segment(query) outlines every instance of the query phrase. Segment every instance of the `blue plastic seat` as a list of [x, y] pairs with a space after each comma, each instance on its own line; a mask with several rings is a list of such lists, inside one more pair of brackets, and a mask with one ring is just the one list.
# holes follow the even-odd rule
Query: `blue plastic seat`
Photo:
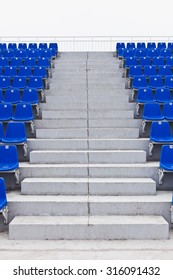
[[15, 76], [13, 79], [12, 83], [12, 87], [17, 88], [21, 90], [26, 88], [27, 85], [26, 76]]
[[141, 65], [143, 67], [147, 65], [151, 65], [151, 61], [150, 57], [140, 57], [139, 60], [139, 65]]
[[138, 65], [138, 59], [135, 57], [128, 57], [125, 59], [124, 66], [126, 68], [128, 68], [133, 65]]
[[[123, 42], [117, 42], [116, 46], [116, 50], [118, 54], [118, 50], [122, 48], [125, 48], [125, 43]], [[49, 46], [49, 48], [55, 48], [57, 52], [58, 49], [56, 45], [53, 45], [57, 43], [50, 43]]]
[[127, 42], [126, 48], [130, 49], [135, 48], [135, 43], [133, 42]]
[[164, 57], [165, 58], [169, 56], [171, 56], [171, 49], [167, 48], [163, 49], [161, 49], [160, 52], [160, 56]]
[[32, 70], [31, 66], [20, 66], [19, 68], [18, 75], [21, 76], [26, 76], [24, 77], [29, 78], [32, 74]]
[[160, 66], [161, 65], [165, 65], [164, 57], [158, 56], [157, 57], [153, 57], [152, 61], [152, 65]]
[[135, 56], [138, 58], [142, 57], [146, 57], [148, 53], [148, 49], [144, 48], [138, 48], [140, 49], [136, 49], [135, 52]]
[[5, 43], [0, 43], [0, 50], [8, 49], [7, 48], [7, 44]]
[[159, 176], [159, 184], [161, 185], [163, 182], [164, 173], [167, 172], [173, 172], [173, 145], [163, 145], [161, 151], [160, 161]]
[[147, 48], [150, 49], [155, 49], [156, 47], [156, 43], [154, 42], [148, 42], [147, 44]]
[[18, 49], [21, 49], [26, 50], [27, 48], [27, 43], [19, 43], [18, 45]]
[[10, 88], [8, 89], [7, 89], [4, 95], [4, 97], [3, 102], [6, 103], [16, 104], [20, 102], [20, 93], [19, 89], [15, 88]]
[[47, 77], [47, 71], [45, 66], [35, 66], [33, 70], [33, 76], [40, 76], [43, 78], [41, 79], [46, 79]]
[[145, 133], [146, 122], [159, 121], [160, 121], [164, 120], [164, 116], [161, 110], [160, 105], [159, 103], [148, 103], [144, 104], [144, 107], [142, 119], [143, 119], [142, 124], [142, 132]]
[[173, 42], [168, 42], [168, 48], [171, 50], [173, 50]]
[[20, 57], [14, 57], [12, 58], [11, 58], [10, 62], [10, 66], [18, 66], [16, 67], [22, 66], [22, 58]]
[[34, 57], [28, 57], [24, 59], [24, 66], [26, 66], [35, 67], [36, 65], [36, 58]]
[[128, 75], [130, 79], [131, 78], [132, 78], [136, 75], [142, 75], [143, 73], [142, 74], [142, 69], [140, 65], [133, 65], [135, 66], [130, 66]]
[[48, 47], [47, 43], [39, 43], [39, 48], [42, 49], [47, 49]]
[[[51, 49], [52, 48], [52, 49], [55, 49], [56, 51], [58, 51], [58, 43], [49, 43], [49, 47]], [[125, 47], [125, 44], [124, 43], [119, 43], [119, 44], [123, 44], [121, 46], [120, 45], [118, 46], [118, 50], [119, 48]], [[117, 44], [118, 44], [118, 43]]]
[[133, 89], [131, 93], [131, 96], [133, 102], [134, 100], [135, 94], [139, 89], [140, 88], [146, 88], [148, 85], [146, 78], [144, 75], [138, 75], [133, 77], [132, 85], [132, 89]]
[[6, 66], [4, 67], [4, 71], [3, 75], [6, 76], [10, 76], [8, 77], [12, 78], [17, 75], [17, 67], [15, 66]]
[[173, 143], [173, 138], [171, 133], [170, 124], [167, 122], [152, 122], [151, 127], [150, 134], [149, 151], [149, 156], [152, 156], [153, 148], [154, 148], [154, 144], [160, 144]]
[[146, 48], [145, 42], [137, 42], [137, 46], [138, 50], [140, 48]]
[[0, 121], [8, 121], [12, 119], [12, 105], [9, 103], [3, 104], [5, 103], [0, 103]]
[[34, 123], [33, 119], [34, 120], [33, 110], [32, 109], [32, 105], [28, 103], [20, 103], [16, 105], [16, 107], [13, 117], [12, 115], [12, 120], [17, 121], [26, 122], [24, 123], [29, 123], [30, 125], [31, 130], [31, 134], [34, 134], [35, 128]]
[[11, 85], [11, 81], [9, 76], [0, 76], [0, 88], [4, 90], [5, 89], [9, 88]]
[[0, 57], [0, 66], [4, 67], [9, 65], [9, 58], [7, 57]]
[[157, 75], [157, 69], [155, 65], [145, 65], [144, 68], [144, 75], [147, 77], [154, 75]]
[[118, 58], [122, 58], [123, 52], [125, 48], [119, 48], [118, 53]]
[[39, 51], [36, 49], [28, 49], [28, 57], [34, 57], [32, 58], [38, 59], [39, 55]]
[[49, 48], [49, 49], [51, 53], [51, 58], [54, 59], [56, 58], [57, 54], [57, 50], [53, 48]]
[[39, 57], [43, 57], [51, 59], [52, 58], [52, 54], [50, 49], [40, 49], [39, 52]]
[[166, 47], [166, 43], [164, 42], [158, 42], [157, 44], [157, 48], [160, 49], [165, 49]]
[[164, 105], [163, 112], [164, 118], [169, 121], [172, 121], [173, 119], [173, 102], [168, 102], [170, 103], [165, 103]]
[[3, 56], [6, 57], [10, 58], [14, 57], [14, 50], [12, 49], [8, 50], [10, 49], [4, 49], [3, 52]]
[[149, 49], [148, 51], [148, 55], [150, 58], [157, 57], [160, 55], [160, 50], [156, 48], [154, 49]]
[[138, 93], [136, 101], [137, 102], [136, 107], [136, 115], [140, 115], [139, 114], [140, 105], [142, 105], [146, 103], [151, 103], [156, 101], [155, 98], [154, 94], [151, 88], [147, 87], [148, 88], [140, 88], [138, 91]]
[[7, 224], [8, 222], [8, 214], [7, 216], [8, 210], [8, 204], [6, 194], [6, 188], [4, 179], [1, 176], [0, 179], [0, 213], [1, 211], [4, 218], [4, 223]]
[[149, 87], [153, 88], [151, 89], [156, 89], [158, 87], [163, 87], [164, 85], [164, 83], [161, 75], [152, 75], [154, 76], [150, 76], [149, 79]]
[[37, 49], [37, 43], [29, 43], [28, 48], [31, 49]]
[[39, 90], [43, 90], [44, 86], [43, 84], [42, 77], [38, 76], [31, 76], [29, 79], [28, 83], [28, 87], [32, 88], [36, 88], [39, 92]]
[[173, 56], [168, 56], [170, 57], [166, 57], [166, 65], [169, 65], [173, 67]]
[[15, 43], [9, 43], [8, 46], [9, 51], [11, 48], [13, 50], [17, 49], [17, 44]]
[[39, 102], [37, 90], [34, 88], [27, 88], [23, 91], [22, 96], [21, 102], [26, 103], [32, 104], [32, 105], [36, 107], [36, 115], [39, 116], [39, 112], [40, 108], [39, 106]]
[[155, 96], [156, 102], [162, 103], [169, 102], [173, 101], [171, 97], [170, 90], [167, 88], [156, 88]]
[[165, 76], [165, 86], [171, 90], [173, 90], [173, 75], [169, 75]]
[[135, 56], [135, 49], [130, 49], [126, 48], [123, 50], [122, 57], [124, 59], [127, 57], [131, 57]]
[[24, 49], [17, 49], [14, 51], [14, 55], [15, 57], [19, 57], [23, 58], [27, 57], [27, 51]]
[[158, 71], [158, 75], [161, 75], [163, 77], [167, 75], [172, 75], [172, 73], [171, 66], [169, 65], [161, 65], [160, 67], [159, 65]]

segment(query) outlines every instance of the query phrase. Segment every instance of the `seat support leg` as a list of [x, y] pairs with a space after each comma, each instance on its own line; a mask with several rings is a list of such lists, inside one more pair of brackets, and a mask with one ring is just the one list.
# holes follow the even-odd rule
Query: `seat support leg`
[[4, 220], [4, 224], [8, 224], [8, 206], [7, 206], [3, 208], [2, 213]]
[[149, 156], [151, 157], [152, 156], [152, 152], [154, 147], [154, 144], [151, 142], [149, 142]]
[[135, 93], [134, 89], [133, 91], [132, 89], [131, 96], [132, 101], [134, 101]]
[[35, 130], [35, 126], [33, 121], [32, 120], [30, 124], [31, 130], [31, 134], [34, 134]]
[[40, 109], [39, 105], [37, 103], [36, 108], [36, 116], [39, 117]]
[[24, 143], [23, 148], [24, 153], [24, 157], [27, 157], [28, 151], [28, 147], [27, 143]]
[[19, 178], [20, 174], [20, 172], [18, 168], [17, 170], [16, 168], [15, 173], [16, 184], [19, 184], [20, 182], [20, 176]]
[[145, 133], [146, 123], [146, 121], [144, 119], [142, 122], [142, 133]]
[[139, 112], [140, 106], [138, 102], [136, 105], [136, 115], [139, 116]]
[[45, 99], [45, 95], [44, 91], [41, 91], [41, 100], [43, 103]]
[[159, 169], [159, 173], [158, 171], [159, 177], [159, 185], [162, 185], [163, 181], [164, 173], [163, 169]]

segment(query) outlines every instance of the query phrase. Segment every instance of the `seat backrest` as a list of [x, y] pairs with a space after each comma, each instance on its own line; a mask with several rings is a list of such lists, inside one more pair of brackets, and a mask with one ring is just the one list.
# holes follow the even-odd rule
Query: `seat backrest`
[[24, 49], [17, 49], [14, 51], [14, 55], [15, 57], [19, 57], [23, 58], [27, 57], [27, 51]]
[[167, 56], [166, 59], [166, 65], [168, 65], [173, 66], [173, 56]]
[[13, 57], [10, 61], [10, 66], [21, 66], [22, 64], [22, 58], [20, 57]]
[[1, 177], [0, 178], [0, 205], [2, 205], [0, 209], [1, 211], [6, 205], [7, 207], [7, 201], [6, 192], [6, 188], [4, 179]]
[[155, 100], [153, 92], [151, 88], [139, 88], [137, 98], [137, 103], [138, 101], [138, 100], [146, 102], [154, 102]]
[[156, 66], [160, 65], [158, 66], [163, 65], [165, 64], [164, 57], [159, 56], [155, 56], [154, 58], [153, 56], [152, 63], [154, 65], [158, 65]]
[[29, 49], [28, 52], [28, 57], [38, 58], [39, 56], [39, 51], [36, 49]]
[[161, 149], [160, 164], [164, 164], [165, 165], [169, 164], [173, 164], [173, 145], [163, 145]]
[[150, 139], [155, 138], [157, 137], [158, 139], [161, 138], [171, 137], [171, 131], [170, 127], [169, 122], [152, 122], [150, 133]]
[[33, 118], [33, 116], [32, 105], [27, 103], [20, 103], [16, 105], [16, 110], [15, 108], [14, 116], [19, 119], [22, 119], [30, 117]]
[[171, 101], [171, 97], [170, 90], [167, 88], [156, 88], [156, 92], [155, 95], [156, 101], [161, 102], [166, 102], [164, 101], [168, 102]]
[[34, 57], [28, 57], [24, 59], [24, 66], [29, 66], [33, 67], [36, 66], [36, 58]]
[[27, 43], [19, 43], [18, 45], [18, 49], [24, 49], [22, 50], [27, 49]]
[[47, 76], [47, 74], [46, 67], [44, 66], [38, 66], [34, 67], [33, 75], [36, 76]]
[[5, 66], [9, 65], [9, 58], [7, 57], [0, 57], [0, 66]]
[[8, 45], [8, 49], [14, 49], [12, 50], [17, 49], [17, 44], [15, 43], [9, 43]]
[[127, 57], [125, 60], [124, 66], [127, 67], [129, 67], [133, 65], [138, 65], [138, 59], [135, 57]]
[[43, 88], [43, 82], [42, 77], [38, 76], [31, 76], [29, 79], [28, 83], [28, 87], [30, 87], [33, 88], [31, 87], [38, 88]]
[[171, 75], [172, 73], [171, 66], [169, 65], [160, 65], [158, 69], [158, 74], [163, 76], [167, 75]]
[[156, 57], [160, 55], [160, 50], [156, 48], [154, 49], [152, 48], [148, 50], [148, 56], [151, 57]]
[[148, 53], [148, 49], [144, 48], [138, 48], [140, 49], [136, 49], [135, 52], [135, 56], [139, 58], [140, 57], [146, 57]]
[[147, 48], [150, 49], [155, 49], [156, 47], [156, 43], [154, 42], [148, 42], [147, 44]]
[[23, 122], [9, 122], [7, 125], [5, 136], [9, 138], [25, 138], [26, 141], [26, 134], [25, 123]]
[[155, 65], [145, 65], [144, 68], [144, 75], [149, 76], [153, 75], [157, 75], [157, 69]]
[[166, 43], [164, 42], [158, 42], [157, 44], [157, 48], [161, 49], [165, 49], [166, 47]]
[[3, 104], [5, 103], [0, 103], [0, 120], [10, 120], [12, 117], [12, 105], [9, 103]]
[[25, 102], [28, 103], [32, 103], [30, 104], [34, 103], [38, 103], [39, 102], [37, 90], [34, 88], [28, 88], [24, 89], [24, 90], [22, 94], [22, 102], [25, 103]]
[[137, 42], [137, 46], [138, 50], [140, 48], [146, 48], [145, 42]]
[[[58, 51], [58, 44], [57, 43], [49, 43], [49, 48], [53, 48], [56, 49], [56, 51]], [[122, 44], [118, 46], [118, 50], [119, 48], [122, 48], [122, 47], [125, 48], [125, 44], [124, 43], [119, 43], [119, 44]], [[117, 43], [118, 44], [118, 43]]]
[[139, 60], [139, 65], [143, 66], [147, 65], [151, 65], [151, 62], [150, 57], [140, 57]]
[[4, 88], [12, 86], [11, 85], [11, 81], [9, 76], [0, 76], [0, 88]]
[[167, 103], [164, 104], [163, 112], [165, 119], [173, 119], [173, 103], [171, 102]]
[[27, 85], [26, 80], [26, 76], [16, 76], [13, 78], [12, 85], [12, 86], [17, 88], [26, 87]]
[[123, 50], [122, 57], [124, 58], [128, 57], [132, 57], [135, 56], [135, 49], [126, 48]]
[[7, 49], [7, 44], [5, 43], [0, 43], [0, 49], [2, 50]]
[[143, 75], [136, 75], [138, 76], [134, 76], [132, 83], [132, 88], [146, 87], [147, 85], [146, 77]]
[[17, 67], [15, 66], [5, 66], [4, 69], [4, 76], [8, 76], [12, 77], [16, 75], [17, 75]]
[[17, 164], [18, 162], [18, 155], [16, 146], [2, 145], [4, 146], [0, 146], [0, 164], [4, 166], [4, 170], [5, 169], [5, 165], [12, 163], [13, 163]]
[[162, 116], [161, 107], [160, 109], [160, 104], [156, 103], [146, 103], [145, 105], [144, 103], [143, 118], [144, 119], [146, 118], [144, 117], [149, 117], [151, 118], [157, 116]]
[[37, 43], [29, 43], [28, 47], [30, 48], [28, 49], [37, 49]]
[[52, 55], [51, 50], [49, 49], [40, 49], [39, 52], [39, 56], [42, 57], [46, 57], [50, 59], [51, 59]]
[[12, 58], [16, 55], [14, 55], [14, 50], [12, 49], [4, 49], [3, 52], [3, 56], [5, 57]]
[[156, 88], [157, 87], [162, 87], [164, 84], [162, 78], [162, 76], [160, 75], [151, 75], [153, 76], [149, 76], [149, 86]]
[[11, 89], [7, 89], [4, 95], [4, 100], [2, 101], [7, 102], [8, 102], [12, 104], [15, 104], [20, 102], [20, 93], [19, 89], [15, 88], [9, 88]]
[[20, 66], [18, 73], [18, 75], [23, 76], [24, 76], [28, 77], [32, 75], [32, 70], [31, 66]]
[[48, 47], [47, 43], [39, 43], [39, 48], [42, 49], [47, 49]]
[[142, 69], [140, 65], [132, 65], [131, 67], [130, 65], [129, 72], [129, 77], [136, 75], [142, 75]]
[[165, 86], [167, 86], [169, 88], [173, 88], [173, 75], [166, 75], [165, 78]]
[[135, 43], [133, 42], [127, 42], [126, 48], [132, 49], [130, 48], [135, 48]]
[[171, 56], [171, 50], [167, 48], [165, 49], [161, 49], [160, 52], [160, 56], [164, 57], [165, 59], [167, 56]]
[[45, 57], [39, 57], [37, 63], [38, 66], [44, 66], [48, 68], [50, 68], [50, 63], [49, 58]]

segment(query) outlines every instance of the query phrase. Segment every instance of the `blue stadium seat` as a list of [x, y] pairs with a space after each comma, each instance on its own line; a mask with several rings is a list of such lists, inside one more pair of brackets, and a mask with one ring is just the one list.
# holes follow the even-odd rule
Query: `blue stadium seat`
[[148, 57], [153, 58], [154, 57], [158, 57], [160, 54], [160, 50], [158, 49], [149, 49], [148, 52]]
[[154, 144], [164, 144], [173, 143], [173, 138], [171, 134], [170, 124], [167, 122], [152, 122], [151, 127], [150, 134], [149, 151], [149, 156], [152, 156], [153, 148], [154, 148]]
[[168, 47], [172, 52], [173, 48], [173, 42], [168, 42]]
[[[49, 47], [51, 50], [51, 48], [56, 50], [57, 52], [58, 50], [58, 43], [49, 43]], [[118, 47], [118, 49], [124, 46], [125, 48], [125, 44], [123, 43], [118, 43], [120, 44], [124, 44], [120, 47]]]
[[142, 124], [142, 132], [145, 133], [146, 123], [149, 122], [156, 121], [160, 121], [164, 120], [164, 116], [161, 110], [160, 105], [161, 104], [155, 103], [148, 103], [144, 104], [144, 107], [142, 119], [143, 119]]
[[7, 57], [0, 57], [0, 66], [4, 67], [9, 65], [9, 58]]
[[157, 57], [153, 57], [152, 61], [152, 65], [160, 66], [161, 65], [165, 65], [164, 57], [158, 56]]
[[158, 71], [158, 75], [161, 75], [163, 77], [167, 75], [172, 75], [172, 73], [171, 66], [169, 65], [161, 65], [160, 67], [159, 65]]
[[154, 42], [148, 42], [147, 44], [147, 48], [150, 49], [155, 49], [156, 47], [156, 43]]
[[137, 102], [136, 107], [136, 115], [140, 115], [139, 114], [140, 105], [144, 105], [146, 103], [152, 103], [156, 101], [155, 98], [155, 96], [151, 88], [147, 87], [148, 88], [140, 88], [138, 91], [138, 93], [136, 101]]
[[34, 117], [32, 109], [32, 105], [27, 103], [20, 103], [16, 105], [16, 107], [13, 117], [12, 115], [12, 120], [17, 121], [27, 122], [30, 123], [31, 131], [32, 135], [33, 134], [35, 130], [34, 121], [33, 122], [34, 118]]
[[15, 145], [22, 145], [23, 147], [24, 153], [24, 157], [28, 156], [27, 155], [27, 138], [26, 134], [25, 123], [23, 122], [9, 122], [7, 125], [5, 136], [2, 139], [2, 143], [10, 145], [12, 144]]
[[11, 48], [12, 50], [17, 49], [17, 44], [15, 43], [9, 43], [8, 46], [9, 51]]
[[140, 48], [146, 48], [145, 42], [138, 42], [137, 45], [138, 50]]
[[164, 83], [161, 75], [153, 75], [149, 77], [149, 84], [148, 82], [149, 87], [153, 88], [151, 89], [156, 89], [158, 87], [163, 87], [164, 85]]
[[8, 49], [7, 48], [7, 44], [5, 43], [0, 43], [0, 50]]
[[21, 76], [26, 76], [27, 80], [32, 74], [32, 70], [31, 66], [20, 66], [19, 68], [18, 75]]
[[161, 49], [160, 52], [160, 56], [164, 57], [165, 58], [169, 56], [171, 56], [171, 50], [167, 48], [163, 49]]
[[48, 47], [47, 43], [39, 43], [39, 48], [42, 49], [47, 49]]
[[130, 49], [126, 48], [123, 50], [122, 57], [124, 59], [128, 57], [132, 57], [135, 56], [135, 49]]
[[3, 102], [6, 103], [16, 104], [20, 102], [20, 92], [18, 88], [11, 88], [7, 89], [4, 95], [4, 97]]
[[131, 48], [135, 48], [135, 43], [133, 42], [127, 42], [126, 48], [133, 49]]
[[17, 75], [17, 67], [15, 66], [6, 66], [4, 67], [4, 71], [3, 75], [6, 76], [10, 76], [8, 77], [12, 78]]
[[157, 44], [157, 48], [160, 49], [165, 49], [166, 47], [166, 43], [164, 42], [158, 42]]
[[43, 89], [44, 91], [44, 86], [43, 82], [42, 77], [38, 76], [31, 76], [29, 79], [28, 83], [28, 87], [32, 88], [36, 88], [37, 91], [41, 93], [41, 100], [44, 101], [45, 97], [44, 93]]
[[168, 56], [170, 57], [166, 57], [166, 65], [169, 65], [173, 67], [173, 56]]
[[144, 68], [144, 75], [147, 77], [154, 75], [157, 75], [157, 69], [155, 65], [145, 65]]
[[29, 43], [28, 48], [31, 49], [37, 49], [37, 43]]
[[36, 49], [28, 49], [28, 57], [34, 57], [32, 58], [38, 59], [39, 55], [39, 51]]
[[16, 146], [3, 145], [5, 146], [0, 146], [0, 172], [4, 173], [8, 172], [12, 173], [11, 172], [15, 173], [16, 183], [17, 184], [19, 184], [19, 166], [17, 150]]
[[27, 51], [24, 49], [17, 49], [14, 51], [14, 55], [15, 57], [19, 57], [23, 58], [27, 57]]
[[165, 88], [156, 88], [155, 96], [156, 102], [161, 103], [171, 102], [173, 101], [171, 96], [170, 91], [169, 89], [164, 87]]
[[15, 66], [19, 67], [22, 66], [22, 58], [20, 57], [14, 57], [12, 58], [11, 58], [10, 62], [10, 66]]
[[173, 145], [163, 145], [161, 151], [160, 161], [159, 174], [159, 184], [161, 185], [163, 182], [164, 173], [167, 172], [173, 172]]
[[165, 86], [171, 90], [173, 90], [173, 75], [169, 75], [165, 76]]
[[10, 87], [11, 85], [11, 81], [9, 76], [0, 76], [0, 88], [4, 90]]
[[170, 103], [165, 103], [164, 105], [163, 112], [164, 118], [169, 121], [173, 121], [173, 102], [168, 102]]
[[148, 85], [146, 78], [144, 75], [137, 75], [139, 76], [134, 76], [132, 83], [132, 90], [133, 88], [131, 95], [133, 102], [134, 100], [135, 94], [136, 90], [137, 92], [139, 88], [146, 88]]
[[51, 59], [52, 58], [52, 54], [50, 49], [43, 49], [39, 50], [39, 57], [43, 57]]
[[17, 88], [21, 90], [25, 89], [27, 85], [26, 76], [15, 76], [13, 79], [12, 83], [12, 87]]
[[0, 213], [1, 211], [4, 219], [4, 224], [7, 224], [8, 222], [8, 204], [6, 194], [6, 188], [4, 179], [1, 176], [0, 181]]
[[12, 118], [12, 105], [8, 103], [5, 104], [1, 103], [0, 104], [0, 121], [10, 121]]
[[18, 49], [26, 50], [27, 48], [27, 43], [19, 43], [18, 45]]
[[27, 88], [23, 91], [22, 96], [21, 102], [26, 103], [33, 104], [31, 105], [36, 106], [36, 115], [39, 116], [39, 109], [40, 111], [39, 103], [38, 94], [36, 89], [34, 88]]
[[133, 77], [137, 75], [141, 75], [143, 74], [142, 71], [142, 67], [139, 65], [133, 65], [135, 66], [130, 66], [128, 74], [128, 77], [129, 79], [127, 83], [128, 83], [127, 87], [130, 88], [131, 88]]
[[57, 53], [56, 49], [52, 48], [49, 48], [49, 51], [50, 49], [52, 59], [55, 59], [57, 55]]
[[7, 49], [9, 50], [5, 49], [3, 52], [3, 56], [6, 57], [10, 58], [14, 57], [14, 50], [10, 49], [11, 50]]
[[146, 57], [148, 53], [148, 49], [144, 48], [138, 48], [140, 49], [136, 49], [135, 52], [135, 56], [138, 58], [142, 57]]
[[32, 68], [36, 66], [36, 58], [34, 57], [28, 57], [24, 59], [24, 66], [31, 66]]
[[151, 62], [150, 57], [142, 57], [140, 58], [139, 59], [139, 65], [141, 65], [143, 67], [147, 65], [151, 65]]
[[[116, 47], [117, 52], [120, 48], [125, 48], [125, 43], [123, 42], [117, 42]], [[58, 49], [57, 43], [50, 43], [49, 46], [49, 48], [55, 48], [57, 51]]]
[[47, 70], [45, 66], [36, 66], [33, 71], [33, 76], [38, 76], [42, 77], [43, 82], [44, 86], [45, 89], [49, 89], [49, 85], [47, 79], [48, 75]]
[[118, 58], [121, 59], [122, 57], [123, 52], [125, 48], [119, 48], [118, 53]]
[[138, 59], [135, 57], [128, 57], [125, 59], [124, 66], [126, 68], [128, 68], [133, 65], [138, 65]]

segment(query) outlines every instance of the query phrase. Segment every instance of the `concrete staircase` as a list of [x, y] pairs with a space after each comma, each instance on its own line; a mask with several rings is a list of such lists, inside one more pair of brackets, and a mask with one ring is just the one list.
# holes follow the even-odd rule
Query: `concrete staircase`
[[118, 60], [114, 58], [112, 53], [62, 53], [61, 58], [55, 61], [55, 67], [49, 89], [46, 93], [46, 103], [41, 104], [42, 114], [42, 120], [35, 120], [36, 128], [36, 139], [29, 139], [30, 163], [24, 162], [20, 164], [21, 178], [21, 193], [11, 192], [8, 197], [9, 203], [9, 217], [11, 222], [9, 226], [9, 239], [15, 239], [105, 239], [109, 240], [118, 239], [167, 239], [169, 235], [171, 192], [156, 192], [158, 162], [146, 162], [147, 155], [148, 139], [139, 138], [139, 128], [142, 120], [134, 119], [134, 103], [129, 103], [128, 90], [125, 90], [124, 81]]

